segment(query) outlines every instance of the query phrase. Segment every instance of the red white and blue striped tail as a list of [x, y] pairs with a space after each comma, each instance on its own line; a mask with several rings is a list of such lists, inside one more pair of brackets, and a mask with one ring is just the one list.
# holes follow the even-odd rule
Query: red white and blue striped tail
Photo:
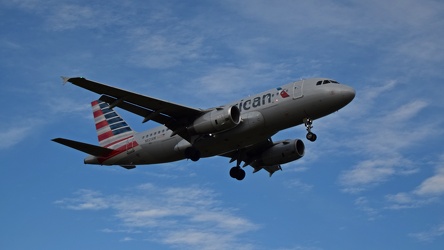
[[113, 148], [113, 146], [119, 142], [123, 141], [133, 136], [135, 132], [128, 125], [114, 110], [110, 108], [108, 103], [98, 100], [91, 102], [95, 122], [96, 130], [98, 135], [98, 139], [100, 146], [108, 148]]

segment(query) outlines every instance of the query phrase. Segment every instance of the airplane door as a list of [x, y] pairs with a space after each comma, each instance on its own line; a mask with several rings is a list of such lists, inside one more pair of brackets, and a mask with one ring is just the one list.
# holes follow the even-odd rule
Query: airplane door
[[127, 139], [126, 148], [127, 154], [130, 154], [134, 152], [135, 151], [134, 146], [134, 137], [129, 138]]
[[300, 81], [294, 82], [293, 93], [293, 99], [297, 99], [302, 97], [303, 95], [303, 86], [304, 80]]

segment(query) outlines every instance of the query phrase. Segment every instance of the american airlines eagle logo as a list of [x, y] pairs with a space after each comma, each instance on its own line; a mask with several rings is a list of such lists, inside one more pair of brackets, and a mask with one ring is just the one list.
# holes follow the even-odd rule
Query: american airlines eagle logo
[[287, 89], [283, 89], [280, 87], [278, 87], [277, 90], [278, 90], [281, 97], [284, 98], [290, 97], [291, 96], [287, 93], [288, 91]]

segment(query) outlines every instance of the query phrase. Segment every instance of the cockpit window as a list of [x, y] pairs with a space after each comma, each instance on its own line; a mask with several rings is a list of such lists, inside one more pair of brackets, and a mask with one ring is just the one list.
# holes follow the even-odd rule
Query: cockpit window
[[319, 80], [321, 81], [317, 81], [316, 85], [329, 84], [329, 83], [340, 84], [340, 83], [334, 80]]

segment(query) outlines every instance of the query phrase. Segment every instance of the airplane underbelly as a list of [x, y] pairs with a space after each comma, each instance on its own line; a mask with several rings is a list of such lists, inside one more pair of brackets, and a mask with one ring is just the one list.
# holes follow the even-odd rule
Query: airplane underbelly
[[217, 140], [219, 139], [209, 140], [196, 144], [196, 148], [198, 148], [201, 153], [201, 157], [209, 157], [217, 155], [221, 155], [231, 151], [253, 145], [253, 144], [262, 142], [268, 139], [271, 135], [258, 135], [247, 139], [243, 139], [238, 137], [237, 138], [225, 139]]
[[166, 140], [160, 141], [155, 142], [143, 145], [141, 152], [139, 152], [140, 158], [140, 164], [152, 164], [170, 162], [179, 160], [184, 159], [183, 153], [178, 152], [174, 150], [174, 146], [182, 139], [179, 137], [173, 137]]
[[143, 144], [138, 146], [133, 150], [129, 151], [125, 151], [116, 156], [111, 159], [112, 163], [110, 162], [105, 162], [105, 164], [120, 165], [138, 165], [155, 164], [175, 161], [179, 160], [184, 159], [183, 153], [178, 152], [174, 151], [174, 147], [181, 138], [172, 137], [166, 140], [148, 143]]
[[260, 112], [254, 111], [242, 115], [242, 123], [235, 128], [222, 133], [216, 134], [211, 137], [203, 137], [195, 141], [194, 145], [201, 153], [202, 157], [208, 157], [216, 155], [220, 155], [234, 150], [262, 142], [272, 136], [275, 132], [271, 131], [266, 128], [264, 116]]

